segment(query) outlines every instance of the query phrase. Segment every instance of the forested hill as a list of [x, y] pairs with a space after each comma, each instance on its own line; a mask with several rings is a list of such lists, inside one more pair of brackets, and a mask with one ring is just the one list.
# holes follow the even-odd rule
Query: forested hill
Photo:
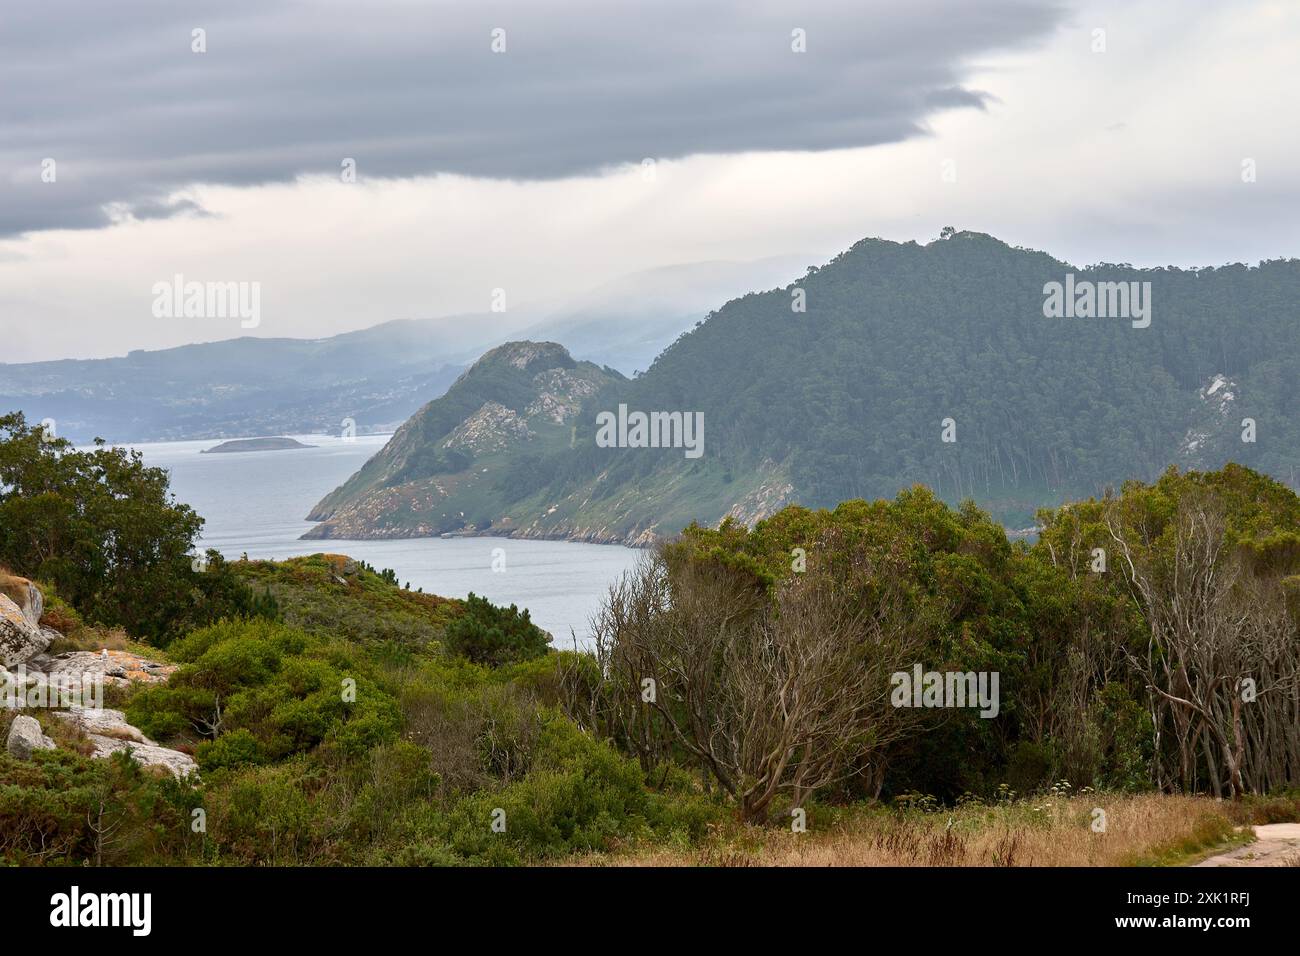
[[[1026, 525], [1037, 507], [1088, 494], [1129, 477], [1152, 479], [1170, 465], [1214, 469], [1230, 459], [1264, 471], [1295, 487], [1300, 464], [1300, 260], [1199, 269], [1140, 269], [1110, 263], [1081, 268], [982, 234], [948, 231], [927, 245], [867, 239], [789, 286], [732, 300], [668, 348], [645, 375], [613, 380], [583, 405], [572, 444], [537, 455], [523, 443], [517, 452], [528, 459], [466, 529], [632, 541], [648, 532], [674, 532], [691, 520], [713, 523], [729, 513], [750, 522], [788, 502], [824, 507], [848, 498], [890, 497], [915, 482], [927, 484], [951, 502], [970, 496], [1007, 524]], [[680, 449], [597, 447], [596, 416], [623, 404], [630, 410], [703, 412], [703, 456], [689, 459]], [[1045, 317], [1046, 283], [1150, 282], [1150, 325], [1124, 317]]]
[[533, 480], [532, 468], [544, 457], [572, 446], [575, 422], [585, 402], [609, 382], [623, 379], [617, 371], [574, 360], [560, 344], [523, 342], [505, 344], [488, 352], [468, 369], [444, 395], [426, 404], [350, 479], [315, 506], [308, 520], [325, 521], [306, 537], [405, 537], [487, 527], [503, 502], [513, 497], [506, 479], [515, 473]]

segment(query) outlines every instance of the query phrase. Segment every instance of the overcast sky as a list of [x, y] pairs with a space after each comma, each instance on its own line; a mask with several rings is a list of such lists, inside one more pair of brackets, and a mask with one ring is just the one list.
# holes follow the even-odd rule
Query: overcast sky
[[[1034, 2], [1027, 0], [868, 2], [639, 2], [354, 2], [45, 0], [5, 8], [0, 44], [0, 362], [107, 355], [246, 334], [318, 337], [398, 318], [487, 311], [498, 288], [511, 308], [572, 297], [622, 275], [669, 264], [802, 253], [819, 262], [865, 236], [928, 241], [945, 225], [982, 231], [1077, 262], [1199, 265], [1300, 255], [1300, 84], [1295, 77], [1300, 5], [1292, 2]], [[244, 331], [236, 319], [156, 319], [153, 285], [181, 273], [187, 280], [261, 283], [261, 325]], [[356, 160], [357, 182], [343, 182], [344, 160]], [[1255, 182], [1242, 182], [1245, 160], [1254, 161]]]

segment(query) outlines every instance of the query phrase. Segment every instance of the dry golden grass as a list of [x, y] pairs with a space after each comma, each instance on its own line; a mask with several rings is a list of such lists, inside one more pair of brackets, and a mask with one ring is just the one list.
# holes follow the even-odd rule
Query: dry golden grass
[[[51, 655], [75, 651], [99, 651], [106, 649], [113, 651], [134, 651], [143, 646], [132, 641], [128, 634], [120, 628], [94, 627], [87, 626], [79, 628], [54, 641], [48, 651]], [[146, 649], [157, 659], [160, 652], [154, 649]]]
[[[808, 832], [799, 834], [776, 828], [736, 828], [716, 835], [709, 845], [693, 849], [645, 849], [624, 854], [585, 857], [575, 862], [585, 865], [678, 866], [1006, 866], [1075, 867], [1180, 863], [1202, 850], [1247, 837], [1235, 833], [1228, 805], [1206, 798], [1161, 795], [1086, 794], [1072, 797], [1054, 796], [993, 805], [969, 804], [949, 811], [901, 813], [882, 809], [845, 811], [822, 831], [810, 824]], [[1094, 809], [1105, 810], [1105, 832], [1093, 831]]]

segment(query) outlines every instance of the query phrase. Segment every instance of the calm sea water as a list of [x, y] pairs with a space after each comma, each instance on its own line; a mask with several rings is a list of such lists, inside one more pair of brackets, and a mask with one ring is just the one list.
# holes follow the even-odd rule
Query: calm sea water
[[[448, 597], [464, 597], [471, 591], [498, 603], [529, 608], [535, 623], [554, 634], [556, 647], [572, 646], [571, 632], [585, 646], [590, 633], [589, 620], [611, 583], [635, 563], [639, 552], [619, 546], [495, 538], [427, 538], [380, 541], [301, 541], [297, 538], [313, 525], [303, 519], [315, 503], [345, 480], [387, 441], [387, 436], [361, 436], [350, 442], [332, 436], [292, 436], [314, 448], [226, 454], [200, 454], [201, 450], [216, 446], [219, 440], [137, 444], [147, 464], [169, 469], [174, 493], [206, 519], [201, 543], [234, 560], [246, 552], [250, 558], [278, 559], [324, 551], [347, 554], [379, 568], [393, 568], [402, 583]], [[505, 571], [492, 571], [493, 548], [504, 548]]]

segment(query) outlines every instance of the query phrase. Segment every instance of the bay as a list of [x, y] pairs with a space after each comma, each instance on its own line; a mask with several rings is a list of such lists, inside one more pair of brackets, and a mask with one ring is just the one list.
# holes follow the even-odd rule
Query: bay
[[[312, 525], [303, 518], [323, 496], [343, 482], [381, 448], [390, 436], [358, 436], [352, 439], [321, 435], [293, 435], [308, 448], [201, 455], [221, 440], [142, 443], [131, 446], [141, 452], [147, 464], [168, 469], [176, 499], [190, 505], [205, 519], [201, 546], [218, 550], [226, 558], [278, 559], [322, 552], [344, 553], [380, 569], [393, 568], [402, 584], [444, 596], [462, 598], [473, 592], [496, 603], [529, 609], [534, 622], [554, 635], [556, 647], [590, 646], [590, 620], [611, 584], [636, 562], [639, 552], [625, 547], [572, 542], [495, 538], [424, 538], [393, 540], [298, 540]], [[499, 559], [494, 572], [494, 549]]]

